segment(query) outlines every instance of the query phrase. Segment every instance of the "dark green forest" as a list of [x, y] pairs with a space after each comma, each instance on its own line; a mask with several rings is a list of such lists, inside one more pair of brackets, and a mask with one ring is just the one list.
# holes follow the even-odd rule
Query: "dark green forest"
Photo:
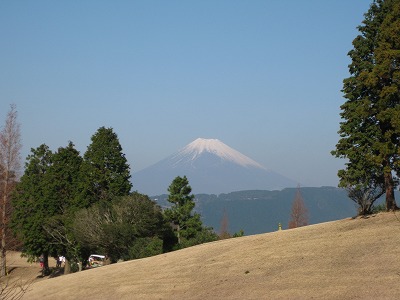
[[17, 184], [11, 198], [12, 209], [10, 225], [15, 236], [23, 245], [22, 252], [32, 260], [40, 256], [44, 259], [44, 269], [48, 270], [49, 257], [65, 256], [67, 260], [66, 272], [84, 269], [90, 253], [101, 253], [107, 257], [107, 261], [111, 263], [119, 261], [146, 257], [218, 239], [212, 228], [204, 227], [199, 215], [193, 211], [195, 205], [187, 177], [176, 177], [171, 184], [167, 201], [171, 204], [169, 208], [164, 210], [146, 195], [131, 191], [130, 168], [124, 155], [116, 133], [110, 128], [101, 127], [91, 138], [91, 142], [82, 158], [71, 141], [66, 147], [60, 147], [54, 153], [44, 143], [31, 151], [26, 160], [24, 173]]

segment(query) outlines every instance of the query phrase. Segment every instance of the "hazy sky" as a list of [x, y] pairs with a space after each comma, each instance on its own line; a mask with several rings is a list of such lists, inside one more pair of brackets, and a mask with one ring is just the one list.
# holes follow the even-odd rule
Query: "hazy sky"
[[31, 149], [45, 142], [53, 151], [72, 140], [82, 155], [90, 143], [90, 138], [100, 126], [112, 127], [117, 134], [133, 172], [149, 166], [168, 156], [197, 138], [216, 138], [272, 170], [310, 186], [337, 185], [337, 170], [343, 166], [344, 162], [329, 155], [338, 140], [340, 106], [344, 101], [341, 91], [342, 81], [348, 74], [349, 59], [347, 55], [358, 32], [356, 28], [360, 24], [372, 0], [345, 0], [183, 1], [21, 1], [1, 0], [0, 6], [0, 125], [4, 124], [5, 117], [11, 103], [17, 104], [22, 132], [22, 157], [24, 162]]

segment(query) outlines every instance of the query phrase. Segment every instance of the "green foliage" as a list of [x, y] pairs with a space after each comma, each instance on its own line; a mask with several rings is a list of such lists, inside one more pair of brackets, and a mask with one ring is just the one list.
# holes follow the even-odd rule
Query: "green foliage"
[[93, 251], [106, 254], [114, 261], [121, 259], [128, 259], [142, 257], [146, 255], [163, 253], [163, 243], [158, 242], [163, 240], [168, 228], [164, 221], [160, 206], [159, 208], [148, 196], [135, 192], [129, 196], [116, 198], [111, 202], [104, 202], [95, 204], [89, 208], [80, 210], [76, 215], [74, 223], [74, 232], [80, 243]]
[[211, 227], [201, 227], [196, 231], [189, 237], [182, 237], [181, 239], [181, 243], [175, 246], [175, 250], [176, 250], [193, 246], [209, 242], [215, 241], [219, 239], [218, 235], [215, 233]]
[[357, 185], [352, 187], [348, 187], [347, 190], [349, 198], [358, 204], [358, 215], [362, 216], [367, 215], [373, 213], [373, 207], [374, 202], [380, 198], [384, 194], [383, 189], [379, 187]]
[[42, 227], [51, 238], [51, 243], [57, 247], [57, 254], [63, 254], [72, 263], [76, 263], [80, 261], [83, 255], [80, 246], [71, 232], [72, 221], [74, 213], [80, 208], [80, 203], [76, 201], [79, 194], [79, 177], [80, 167], [82, 163], [82, 158], [74, 147], [73, 143], [69, 142], [67, 147], [60, 147], [57, 152], [52, 155], [52, 163], [45, 175], [47, 188], [46, 191], [46, 197], [56, 204], [57, 210], [53, 216], [49, 218], [47, 222]]
[[386, 190], [387, 209], [397, 209], [393, 191], [398, 182], [392, 176], [393, 171], [399, 174], [400, 166], [399, 154], [400, 138], [400, 44], [400, 2], [396, 0], [376, 0], [366, 14], [362, 25], [358, 27], [360, 34], [353, 41], [354, 48], [348, 53], [353, 62], [349, 66], [350, 77], [343, 80], [343, 90], [346, 101], [341, 107], [341, 116], [343, 120], [340, 124], [339, 133], [341, 137], [332, 154], [338, 157], [347, 159], [346, 168], [338, 173], [341, 187], [365, 190]]
[[[100, 203], [89, 211], [83, 212], [92, 223], [104, 223], [105, 216], [103, 212], [110, 213], [110, 218], [115, 221], [112, 226], [105, 222], [100, 229], [96, 227], [102, 242], [107, 238], [112, 237], [104, 248], [118, 256], [120, 246], [118, 237], [122, 236], [125, 241], [130, 231], [128, 218], [139, 220], [138, 216], [129, 216], [117, 211], [118, 207], [110, 204], [110, 200], [118, 196], [128, 195], [131, 188], [129, 168], [116, 134], [112, 130], [101, 127], [92, 137], [92, 141], [83, 159], [75, 149], [73, 143], [69, 142], [67, 147], [58, 149], [57, 153], [52, 153], [46, 145], [42, 145], [36, 149], [32, 149], [32, 154], [28, 155], [25, 171], [13, 197], [13, 208], [12, 225], [15, 232], [24, 244], [24, 250], [27, 255], [34, 256], [44, 255], [46, 260], [48, 255], [56, 256], [61, 253], [66, 256], [71, 263], [77, 262], [87, 255], [91, 247], [99, 247], [99, 243], [91, 244], [92, 240], [79, 242], [75, 234], [73, 222], [76, 212], [83, 208], [87, 208], [94, 203]], [[134, 227], [136, 236], [148, 236], [142, 230], [154, 231], [154, 227], [160, 230], [158, 226], [153, 224], [150, 220], [145, 219], [141, 222], [149, 224]], [[123, 221], [119, 221], [112, 218], [123, 216]], [[158, 219], [162, 220], [161, 210], [158, 210]], [[144, 212], [143, 216], [148, 216], [148, 212]], [[132, 212], [129, 206], [127, 211]], [[129, 244], [124, 248], [129, 249]]]
[[74, 261], [72, 263], [71, 261], [70, 268], [72, 273], [78, 272], [80, 268], [78, 262]]
[[245, 236], [244, 235], [244, 230], [241, 229], [241, 230], [233, 234], [233, 236], [234, 238], [239, 237]]
[[80, 202], [83, 207], [88, 207], [92, 204], [101, 201], [110, 201], [115, 197], [128, 195], [131, 189], [132, 185], [129, 180], [131, 176], [130, 173], [130, 168], [124, 155], [116, 133], [110, 128], [100, 127], [90, 140], [92, 141], [84, 155], [84, 160], [81, 169], [81, 189], [82, 193], [80, 197]]
[[146, 237], [144, 238], [137, 238], [129, 249], [129, 255], [127, 259], [137, 259], [146, 257], [153, 256], [163, 253], [163, 240], [158, 237]]
[[55, 247], [51, 243], [51, 238], [43, 229], [43, 225], [53, 216], [58, 212], [58, 205], [53, 201], [54, 199], [48, 197], [48, 179], [46, 176], [52, 161], [52, 153], [47, 146], [44, 144], [35, 149], [31, 149], [31, 153], [27, 158], [24, 175], [21, 178], [12, 199], [13, 211], [11, 222], [12, 227], [18, 237], [24, 244], [24, 252], [28, 255], [35, 256], [39, 256], [44, 253], [51, 253], [56, 251]]
[[372, 207], [372, 211], [370, 211], [374, 214], [381, 212], [382, 212], [386, 211], [386, 205], [383, 203], [380, 204]]
[[70, 231], [71, 217], [76, 209], [76, 197], [78, 193], [78, 183], [80, 166], [82, 159], [71, 141], [66, 148], [60, 147], [56, 153], [52, 153], [46, 145], [41, 145], [36, 149], [32, 149], [32, 154], [28, 156], [25, 171], [18, 186], [13, 198], [13, 212], [12, 221], [13, 229], [24, 244], [24, 252], [30, 256], [49, 255], [55, 256], [61, 253], [73, 261], [77, 261], [80, 254], [80, 248]]
[[74, 235], [78, 241], [80, 243], [91, 252], [100, 249], [96, 252], [102, 253], [101, 252], [108, 247], [108, 241], [103, 229], [106, 223], [107, 219], [106, 218], [111, 214], [105, 210], [98, 204], [93, 205], [93, 206], [79, 210], [75, 215], [72, 229]]
[[[221, 228], [221, 214], [226, 210], [229, 214], [229, 232], [233, 233], [243, 229], [247, 235], [276, 231], [277, 224], [283, 220], [288, 219], [293, 199], [296, 192], [296, 188], [287, 188], [280, 191], [243, 191], [217, 195], [196, 194], [196, 204], [195, 211], [201, 212], [202, 219], [203, 223], [214, 228]], [[313, 224], [350, 217], [356, 215], [356, 208], [352, 201], [350, 201], [345, 190], [333, 187], [302, 187], [302, 194], [310, 214], [310, 224]], [[168, 195], [157, 195], [157, 202], [163, 207], [169, 206], [169, 202], [167, 201]]]
[[45, 175], [45, 180], [47, 185], [46, 192], [46, 196], [53, 199], [53, 200], [57, 205], [58, 214], [63, 214], [71, 210], [76, 210], [80, 203], [76, 203], [76, 199], [79, 193], [78, 187], [79, 185], [79, 173], [82, 162], [82, 158], [74, 147], [74, 143], [69, 142], [67, 147], [60, 147], [57, 152], [52, 155], [52, 162]]
[[[92, 142], [82, 159], [71, 141], [66, 148], [60, 148], [53, 154], [45, 144], [35, 149], [28, 155], [24, 174], [14, 193], [12, 202], [13, 206], [12, 225], [14, 231], [24, 244], [24, 254], [30, 257], [37, 257], [43, 254], [46, 266], [49, 256], [64, 255], [71, 264], [77, 264], [91, 252], [103, 253], [109, 256], [111, 260], [139, 258], [172, 250], [176, 247], [177, 240], [168, 221], [164, 217], [161, 208], [147, 196], [138, 193], [128, 194], [131, 188], [129, 168], [116, 135], [112, 130], [101, 127], [92, 138]], [[212, 229], [203, 227], [198, 213], [191, 214], [194, 207], [194, 196], [190, 194], [191, 190], [186, 178], [178, 178], [170, 188], [170, 201], [177, 206], [170, 211], [168, 216], [179, 224], [181, 241], [180, 247], [193, 245], [217, 239]]]
[[217, 240], [218, 236], [213, 232], [211, 228], [203, 228], [200, 214], [192, 212], [195, 206], [194, 197], [191, 193], [191, 188], [187, 179], [186, 176], [182, 177], [177, 176], [168, 188], [169, 193], [168, 200], [172, 205], [172, 206], [164, 211], [165, 216], [168, 221], [172, 223], [176, 233], [178, 241], [178, 248], [182, 248], [206, 242]]

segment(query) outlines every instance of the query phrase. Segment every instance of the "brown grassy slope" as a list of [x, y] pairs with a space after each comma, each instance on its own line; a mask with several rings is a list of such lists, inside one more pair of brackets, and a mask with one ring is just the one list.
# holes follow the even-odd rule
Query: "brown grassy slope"
[[[6, 258], [7, 272], [7, 276], [0, 278], [0, 299], [10, 300], [13, 299], [15, 300], [22, 296], [25, 290], [29, 288], [29, 286], [38, 281], [45, 280], [51, 276], [42, 276], [41, 269], [39, 263], [28, 263], [26, 257], [21, 257], [21, 252], [11, 251], [7, 251]], [[50, 268], [55, 269], [55, 260], [49, 257], [49, 264]]]
[[265, 299], [400, 299], [400, 213], [383, 213], [364, 219], [348, 219], [288, 230], [221, 241], [202, 245], [150, 258], [116, 264], [34, 283], [23, 299]]

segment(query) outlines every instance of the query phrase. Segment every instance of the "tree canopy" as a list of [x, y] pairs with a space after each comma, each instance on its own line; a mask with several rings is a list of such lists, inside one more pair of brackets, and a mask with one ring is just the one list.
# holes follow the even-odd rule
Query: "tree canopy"
[[48, 182], [46, 176], [52, 161], [52, 154], [47, 145], [43, 144], [35, 149], [31, 148], [31, 153], [27, 158], [25, 166], [25, 171], [18, 184], [12, 200], [13, 210], [11, 225], [24, 245], [24, 252], [31, 256], [37, 257], [44, 254], [47, 264], [47, 256], [55, 251], [54, 244], [52, 244], [49, 235], [44, 231], [43, 226], [53, 216], [58, 213], [58, 204], [48, 197]]
[[81, 190], [82, 192], [80, 200], [83, 207], [87, 207], [94, 203], [101, 201], [109, 201], [114, 197], [121, 196], [125, 196], [129, 194], [132, 187], [130, 180], [130, 167], [125, 156], [122, 152], [122, 148], [116, 133], [110, 128], [100, 127], [91, 139], [91, 143], [88, 147], [84, 155], [81, 170]]
[[386, 205], [387, 211], [397, 209], [394, 194], [394, 189], [398, 183], [393, 174], [399, 175], [400, 165], [399, 155], [400, 131], [400, 0], [376, 0], [371, 5], [362, 24], [358, 29], [360, 33], [353, 41], [354, 48], [348, 53], [352, 61], [349, 67], [350, 77], [343, 80], [343, 91], [346, 101], [341, 107], [341, 116], [343, 120], [340, 124], [340, 138], [332, 154], [338, 157], [348, 159], [345, 170], [339, 170], [340, 186], [357, 190], [367, 190], [383, 188], [386, 194]]
[[190, 193], [192, 190], [190, 185], [186, 176], [183, 177], [177, 176], [172, 182], [168, 189], [169, 192], [168, 201], [173, 205], [164, 211], [167, 219], [173, 224], [178, 240], [179, 247], [186, 247], [217, 239], [217, 235], [213, 233], [211, 228], [207, 228], [203, 227], [200, 214], [192, 212], [195, 206], [194, 195]]
[[52, 244], [57, 245], [57, 253], [62, 254], [69, 260], [76, 262], [80, 261], [80, 248], [74, 237], [71, 233], [72, 220], [75, 212], [79, 209], [81, 204], [76, 200], [79, 193], [79, 175], [82, 158], [79, 153], [75, 148], [73, 143], [70, 141], [67, 146], [58, 148], [57, 152], [52, 154], [51, 164], [48, 169], [44, 177], [44, 181], [47, 187], [45, 191], [45, 195], [49, 202], [54, 203], [56, 210], [53, 215], [48, 218], [47, 222], [43, 224], [43, 229], [50, 238]]
[[12, 224], [16, 233], [24, 243], [24, 252], [30, 256], [50, 255], [54, 256], [61, 252], [69, 258], [72, 251], [77, 258], [76, 245], [66, 228], [70, 225], [73, 212], [77, 210], [76, 203], [76, 197], [78, 193], [78, 183], [80, 166], [82, 159], [71, 141], [66, 148], [61, 147], [53, 154], [45, 143], [35, 149], [31, 149], [31, 153], [27, 159], [24, 176], [22, 176], [13, 199], [13, 211]]
[[[48, 270], [48, 257], [62, 255], [67, 258], [65, 273], [67, 273], [72, 261], [81, 267], [91, 252], [102, 253], [108, 256], [113, 261], [145, 257], [217, 239], [217, 235], [211, 229], [203, 226], [199, 214], [192, 212], [195, 206], [194, 197], [191, 193], [191, 188], [186, 177], [177, 177], [169, 188], [169, 200], [173, 206], [165, 211], [146, 195], [131, 192], [130, 169], [117, 137], [111, 128], [101, 127], [92, 137], [92, 142], [82, 158], [71, 141], [66, 147], [60, 147], [54, 154], [45, 143], [32, 150], [26, 159], [25, 170], [12, 197], [13, 210], [11, 227], [24, 244], [24, 253], [33, 258], [43, 255], [45, 267]], [[172, 229], [177, 228], [177, 238]]]
[[44, 254], [46, 264], [48, 255], [55, 256], [60, 253], [76, 262], [83, 260], [84, 250], [88, 248], [86, 244], [80, 244], [74, 235], [72, 228], [75, 215], [79, 210], [100, 202], [109, 202], [116, 197], [128, 195], [131, 188], [129, 168], [116, 134], [112, 130], [102, 127], [92, 136], [92, 140], [83, 159], [70, 141], [67, 147], [61, 147], [54, 153], [44, 144], [35, 149], [31, 149], [31, 153], [27, 158], [24, 174], [17, 186], [16, 192], [13, 197], [13, 206], [12, 227], [24, 244], [24, 252], [33, 258]]
[[168, 237], [167, 232], [168, 228], [163, 218], [161, 208], [154, 203], [148, 196], [135, 192], [128, 196], [115, 198], [111, 203], [98, 203], [86, 209], [80, 210], [76, 215], [73, 229], [79, 241], [94, 251], [99, 251], [106, 254], [114, 261], [121, 259], [130, 259], [143, 257], [162, 253], [164, 249], [164, 238]]
[[52, 162], [48, 170], [45, 175], [47, 184], [47, 193], [48, 197], [52, 197], [57, 204], [58, 213], [61, 214], [66, 213], [71, 209], [76, 209], [75, 206], [79, 207], [79, 203], [75, 203], [79, 192], [79, 175], [82, 162], [82, 158], [79, 153], [75, 148], [73, 143], [70, 141], [66, 147], [60, 147], [57, 152], [52, 155]]

